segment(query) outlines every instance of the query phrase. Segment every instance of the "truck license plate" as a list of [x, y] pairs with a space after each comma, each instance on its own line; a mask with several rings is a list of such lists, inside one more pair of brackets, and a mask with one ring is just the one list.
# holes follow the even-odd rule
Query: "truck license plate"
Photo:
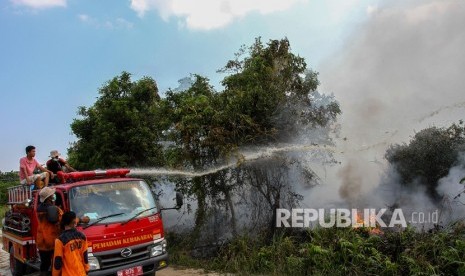
[[142, 266], [138, 266], [136, 267], [120, 270], [117, 272], [117, 276], [135, 276], [142, 275], [143, 273], [143, 271]]

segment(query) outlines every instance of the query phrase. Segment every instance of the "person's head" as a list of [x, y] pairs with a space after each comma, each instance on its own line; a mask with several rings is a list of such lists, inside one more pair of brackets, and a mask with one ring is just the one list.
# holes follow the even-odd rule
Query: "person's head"
[[60, 155], [60, 153], [56, 150], [52, 150], [50, 153], [50, 157], [55, 160], [59, 160], [58, 159]]
[[40, 201], [40, 202], [44, 203], [45, 202], [50, 202], [50, 203], [54, 201], [55, 199], [55, 188], [47, 187], [45, 187], [41, 189], [39, 193]]
[[28, 157], [35, 157], [36, 152], [36, 148], [34, 146], [30, 145], [28, 146], [27, 146], [25, 150]]
[[67, 211], [69, 212], [65, 212], [62, 216], [61, 223], [61, 228], [64, 229], [67, 227], [72, 228], [76, 227], [77, 223], [76, 218], [76, 214], [72, 211]]

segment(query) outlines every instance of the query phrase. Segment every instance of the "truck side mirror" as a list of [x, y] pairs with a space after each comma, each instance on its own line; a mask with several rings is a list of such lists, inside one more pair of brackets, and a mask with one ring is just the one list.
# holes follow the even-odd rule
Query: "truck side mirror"
[[180, 192], [176, 192], [176, 205], [175, 207], [167, 208], [161, 208], [160, 211], [176, 209], [176, 210], [180, 209], [183, 204], [183, 196]]
[[183, 205], [183, 196], [180, 192], [176, 192], [176, 206], [178, 209], [182, 207], [181, 206]]

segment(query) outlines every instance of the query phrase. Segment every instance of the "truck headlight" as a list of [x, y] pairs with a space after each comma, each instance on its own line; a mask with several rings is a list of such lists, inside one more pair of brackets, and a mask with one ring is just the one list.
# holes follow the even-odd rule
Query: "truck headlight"
[[166, 244], [167, 246], [166, 240], [164, 240], [159, 243], [155, 244], [151, 249], [150, 252], [150, 256], [153, 257], [160, 255], [166, 252]]
[[100, 269], [100, 267], [99, 260], [94, 256], [88, 256], [88, 264], [90, 265], [90, 269], [88, 270], [96, 270]]

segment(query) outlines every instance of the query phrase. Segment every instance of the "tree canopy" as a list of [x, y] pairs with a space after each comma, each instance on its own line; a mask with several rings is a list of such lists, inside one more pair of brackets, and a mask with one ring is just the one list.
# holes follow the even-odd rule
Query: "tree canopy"
[[[130, 74], [125, 72], [106, 83], [100, 90], [100, 96], [92, 107], [87, 108], [81, 107], [79, 111], [80, 118], [73, 121], [71, 128], [78, 139], [70, 149], [70, 163], [79, 168], [126, 166], [160, 166], [199, 171], [224, 164], [237, 149], [244, 146], [264, 146], [278, 142], [286, 142], [304, 128], [326, 127], [332, 124], [340, 113], [339, 104], [331, 97], [324, 98], [316, 91], [318, 84], [317, 73], [308, 69], [304, 58], [292, 53], [288, 39], [272, 40], [265, 44], [258, 38], [249, 48], [242, 47], [232, 60], [228, 61], [221, 71], [227, 74], [222, 82], [225, 90], [216, 92], [207, 77], [192, 75], [191, 80], [181, 79], [183, 89], [168, 90], [163, 98], [159, 97], [155, 81], [147, 77], [135, 82], [130, 81]], [[177, 187], [197, 199], [196, 224], [196, 233], [205, 221], [208, 205], [216, 205], [229, 210], [234, 224], [234, 207], [232, 193], [241, 187], [248, 186], [263, 194], [270, 207], [269, 214], [284, 204], [284, 199], [291, 203], [296, 196], [291, 192], [290, 181], [275, 182], [271, 179], [275, 170], [284, 176], [291, 167], [291, 162], [270, 162], [271, 166], [256, 163], [246, 167], [228, 168], [217, 173], [189, 179], [175, 179]], [[272, 191], [273, 196], [266, 196], [267, 191]], [[265, 187], [256, 186], [263, 181]], [[307, 170], [304, 174], [310, 176]]]
[[71, 129], [77, 140], [69, 150], [69, 156], [70, 162], [75, 168], [82, 169], [106, 168], [143, 165], [150, 166], [162, 165], [163, 161], [161, 147], [158, 142], [160, 133], [157, 122], [158, 120], [157, 111], [160, 99], [157, 86], [154, 80], [148, 77], [132, 82], [129, 73], [123, 72], [122, 74], [107, 82], [99, 91], [100, 96], [91, 108], [80, 107], [78, 113], [81, 117], [74, 120], [71, 125]]
[[391, 165], [393, 165], [399, 174], [404, 185], [413, 185], [416, 183], [425, 187], [432, 199], [437, 200], [439, 199], [436, 189], [439, 180], [448, 175], [450, 168], [457, 164], [460, 152], [465, 151], [465, 127], [461, 120], [458, 124], [453, 124], [447, 128], [430, 127], [416, 133], [409, 144], [400, 144], [392, 145], [387, 151], [385, 156]]

